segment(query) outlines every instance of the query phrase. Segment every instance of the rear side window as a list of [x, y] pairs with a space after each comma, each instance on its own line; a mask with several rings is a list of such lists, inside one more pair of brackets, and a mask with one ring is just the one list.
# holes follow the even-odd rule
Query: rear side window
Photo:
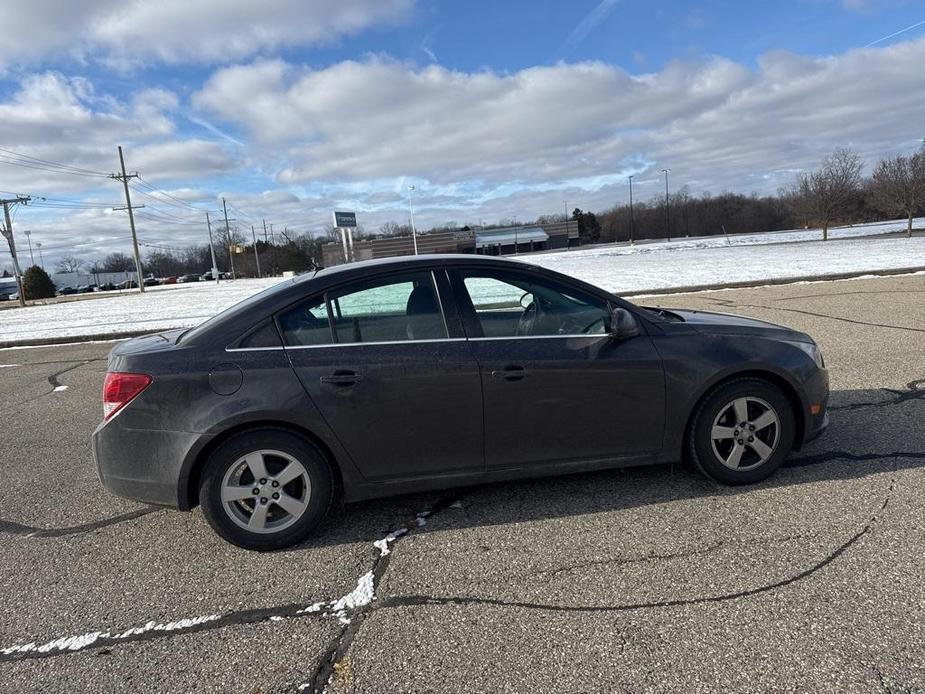
[[431, 272], [414, 272], [360, 281], [331, 291], [323, 297], [317, 297], [281, 314], [277, 319], [286, 346], [302, 346], [411, 341], [448, 338], [448, 334], [436, 287]]
[[447, 332], [433, 278], [430, 272], [419, 272], [364, 281], [330, 293], [328, 297], [338, 343], [389, 342], [447, 338]]
[[312, 299], [282, 313], [277, 320], [286, 346], [304, 346], [325, 345], [333, 343], [324, 297], [323, 296]]

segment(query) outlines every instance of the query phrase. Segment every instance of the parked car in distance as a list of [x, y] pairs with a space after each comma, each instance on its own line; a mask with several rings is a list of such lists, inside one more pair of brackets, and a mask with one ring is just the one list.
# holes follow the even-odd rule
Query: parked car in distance
[[182, 283], [197, 282], [201, 281], [199, 275], [195, 274], [187, 274], [179, 277], [177, 281]]
[[174, 276], [167, 277], [161, 278], [157, 281], [161, 285], [170, 285], [178, 283], [178, 277]]
[[104, 392], [104, 420], [93, 434], [93, 452], [103, 484], [112, 492], [145, 502], [187, 509], [199, 504], [212, 528], [229, 542], [251, 549], [270, 550], [301, 542], [325, 517], [337, 493], [349, 500], [542, 475], [688, 460], [709, 477], [733, 485], [759, 482], [773, 473], [792, 450], [819, 435], [827, 426], [828, 376], [820, 350], [807, 334], [759, 320], [720, 313], [639, 307], [590, 284], [526, 263], [482, 256], [424, 255], [342, 265], [276, 284], [190, 330], [177, 330], [121, 342], [110, 353]]
[[158, 286], [160, 282], [156, 278], [152, 277], [148, 277], [143, 280], [145, 287]]
[[116, 285], [110, 282], [109, 282], [102, 284], [99, 286], [99, 290], [102, 291], [111, 291], [116, 289]]
[[57, 296], [62, 296], [73, 295], [78, 293], [78, 288], [67, 286], [57, 290]]
[[128, 279], [116, 285], [117, 288], [121, 290], [127, 289], [138, 288], [137, 280], [132, 279]]
[[18, 300], [18, 292], [16, 284], [2, 284], [0, 287], [0, 301]]
[[87, 293], [91, 293], [96, 292], [98, 288], [96, 284], [90, 284], [78, 286], [76, 292], [79, 294]]

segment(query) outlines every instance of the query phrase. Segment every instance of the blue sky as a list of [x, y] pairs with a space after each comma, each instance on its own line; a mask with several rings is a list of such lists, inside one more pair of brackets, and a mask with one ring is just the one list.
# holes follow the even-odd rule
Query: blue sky
[[[867, 161], [915, 147], [925, 135], [925, 9], [921, 2], [898, 0], [793, 0], [789, 2], [642, 2], [634, 0], [573, 2], [438, 2], [434, 0], [215, 0], [124, 3], [113, 0], [85, 0], [67, 4], [37, 0], [24, 9], [7, 3], [0, 11], [9, 38], [0, 48], [0, 148], [101, 173], [115, 170], [115, 145], [124, 144], [129, 168], [140, 170], [148, 187], [137, 195], [149, 206], [139, 221], [140, 233], [153, 244], [180, 246], [198, 242], [205, 210], [217, 211], [222, 195], [232, 201], [242, 226], [266, 219], [301, 232], [321, 232], [334, 206], [356, 208], [365, 227], [375, 229], [385, 221], [407, 221], [407, 186], [414, 183], [421, 224], [471, 223], [560, 212], [564, 202], [598, 211], [625, 201], [625, 176], [634, 174], [642, 197], [658, 194], [658, 170], [669, 165], [675, 186], [687, 185], [691, 192], [774, 192], [838, 145], [855, 147]], [[69, 247], [94, 258], [124, 243], [125, 218], [97, 203], [118, 202], [120, 193], [108, 180], [22, 165], [34, 161], [0, 154], [0, 189], [71, 201], [70, 208], [35, 205], [16, 212], [53, 249]]]

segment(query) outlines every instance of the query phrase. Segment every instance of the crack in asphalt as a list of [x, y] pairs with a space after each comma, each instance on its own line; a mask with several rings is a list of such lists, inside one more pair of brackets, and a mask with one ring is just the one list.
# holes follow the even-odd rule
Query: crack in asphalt
[[878, 401], [872, 401], [857, 403], [850, 403], [843, 405], [829, 406], [829, 411], [849, 410], [847, 411], [868, 407], [884, 407], [897, 405], [912, 400], [925, 399], [925, 379], [917, 379], [907, 383], [905, 390], [884, 388], [878, 390], [895, 395], [893, 399]]
[[91, 363], [104, 360], [98, 357], [97, 359], [91, 359], [75, 361], [53, 362], [46, 362], [50, 364], [63, 363], [72, 364], [68, 367], [57, 371], [46, 377], [47, 381], [51, 387], [51, 390], [33, 396], [19, 402], [13, 403], [12, 407], [19, 407], [34, 402], [55, 392], [55, 389], [63, 385], [58, 381], [58, 377], [66, 373]]
[[823, 293], [799, 295], [785, 297], [775, 298], [774, 301], [788, 301], [809, 298], [813, 298], [837, 296], [863, 295], [884, 294], [898, 294], [925, 293], [925, 290], [874, 290], [870, 291], [858, 291], [838, 292], [827, 294]]
[[[326, 691], [328, 685], [335, 674], [337, 664], [344, 660], [363, 622], [375, 608], [375, 603], [371, 602], [351, 612], [349, 621], [332, 640], [319, 661], [306, 686], [299, 689], [315, 694], [321, 694]], [[447, 494], [436, 501], [427, 512], [417, 515], [414, 522], [409, 523], [393, 533], [393, 546], [422, 525], [419, 519], [432, 517], [451, 506], [467, 494], [471, 493], [475, 489], [468, 489]], [[374, 595], [389, 566], [393, 550], [386, 551], [380, 550], [380, 554], [376, 558], [372, 567]]]
[[[378, 598], [375, 593], [390, 564], [392, 551], [382, 551], [374, 561], [372, 571], [373, 600], [356, 608], [346, 608], [339, 614], [346, 622], [333, 639], [319, 661], [306, 688], [315, 693], [324, 692], [340, 663], [344, 660], [364, 620], [376, 610], [410, 606], [457, 605], [484, 605], [502, 607], [515, 607], [556, 612], [614, 612], [722, 602], [759, 595], [802, 581], [829, 565], [870, 532], [889, 503], [896, 485], [897, 457], [925, 458], [925, 453], [874, 454], [826, 453], [826, 457], [842, 456], [860, 460], [894, 458], [893, 476], [883, 502], [862, 528], [811, 567], [791, 577], [750, 589], [711, 596], [672, 600], [610, 605], [568, 606], [482, 597], [413, 595]], [[301, 618], [326, 618], [332, 615], [318, 606], [331, 605], [332, 601], [309, 604], [299, 603], [234, 611], [229, 613], [182, 619], [165, 625], [152, 622], [120, 632], [95, 632], [54, 640], [40, 646], [29, 644], [0, 649], [0, 663], [44, 658], [75, 653], [91, 645], [98, 650], [124, 643], [148, 641], [175, 635], [217, 630], [232, 626]], [[422, 518], [431, 518], [438, 513], [457, 504], [460, 499], [479, 488], [470, 488], [444, 496], [410, 523], [391, 534], [393, 544], [420, 527]], [[2, 521], [8, 532], [28, 534], [37, 530], [47, 537], [94, 529], [99, 523], [118, 522], [149, 513], [157, 509], [151, 508], [70, 529], [42, 530]], [[647, 557], [653, 559], [707, 553], [719, 547], [715, 545], [672, 555]], [[807, 460], [815, 460], [818, 456], [808, 456]]]
[[662, 554], [654, 553], [631, 557], [611, 557], [575, 563], [551, 569], [545, 569], [510, 577], [522, 577], [526, 575], [532, 577], [548, 576], [547, 581], [564, 573], [568, 573], [580, 569], [601, 566], [623, 566], [646, 562], [680, 559], [710, 554], [724, 547], [732, 545], [749, 545], [774, 544], [804, 538], [805, 534], [798, 534], [781, 537], [759, 538], [745, 540], [719, 541], [703, 547]]
[[894, 464], [894, 473], [882, 503], [862, 528], [812, 566], [792, 576], [749, 589], [714, 595], [672, 600], [630, 603], [615, 605], [598, 605], [572, 606], [510, 600], [486, 597], [408, 595], [380, 599], [372, 609], [384, 609], [419, 606], [465, 605], [482, 605], [498, 607], [510, 607], [553, 612], [609, 613], [725, 602], [755, 596], [795, 584], [817, 573], [838, 559], [841, 555], [871, 532], [890, 502], [896, 486], [896, 468]]
[[710, 298], [708, 300], [724, 308], [734, 308], [745, 309], [749, 308], [776, 311], [781, 311], [800, 314], [860, 325], [913, 332], [925, 333], [925, 328], [919, 328], [907, 326], [902, 326], [864, 321], [836, 316], [828, 314], [798, 309], [752, 304], [740, 304], [728, 299]]
[[8, 520], [0, 519], [0, 533], [4, 533], [31, 538], [56, 538], [87, 533], [95, 530], [133, 520], [157, 511], [158, 507], [151, 506], [108, 518], [68, 527], [56, 528], [43, 528], [14, 522]]
[[[337, 600], [327, 600], [310, 603], [290, 603], [285, 605], [239, 610], [226, 613], [188, 618], [165, 624], [157, 624], [151, 621], [142, 626], [117, 630], [88, 632], [84, 634], [54, 639], [38, 646], [35, 642], [0, 649], [0, 663], [44, 658], [74, 654], [91, 646], [95, 649], [106, 649], [119, 644], [150, 641], [175, 635], [217, 630], [233, 626], [291, 619], [343, 617], [348, 620], [326, 650], [312, 676], [312, 681], [321, 683], [322, 692], [336, 665], [347, 651], [362, 621], [370, 610], [370, 605], [344, 609], [338, 613], [332, 613], [329, 608]], [[417, 514], [414, 520], [393, 533], [392, 545], [401, 537], [412, 532], [422, 525], [419, 519], [428, 518], [448, 507], [476, 488], [471, 488], [440, 498], [427, 511]], [[373, 566], [373, 595], [389, 564], [391, 551], [385, 552], [381, 548]], [[5, 524], [15, 526], [11, 531], [17, 534], [28, 534], [29, 527], [0, 521]], [[152, 508], [133, 512], [139, 515], [158, 509]], [[129, 520], [120, 516], [110, 520]]]

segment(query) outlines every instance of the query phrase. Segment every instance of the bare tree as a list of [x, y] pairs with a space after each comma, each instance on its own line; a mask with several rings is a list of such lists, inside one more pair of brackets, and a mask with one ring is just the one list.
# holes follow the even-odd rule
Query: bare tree
[[831, 222], [848, 202], [860, 186], [863, 164], [859, 155], [852, 150], [845, 148], [837, 148], [833, 153], [824, 158], [820, 168], [809, 173], [802, 174], [798, 182], [800, 196], [823, 229], [823, 240], [828, 240], [828, 227]]
[[911, 238], [914, 214], [925, 205], [925, 146], [920, 151], [909, 156], [899, 156], [881, 160], [877, 165], [873, 173], [871, 190], [875, 206], [888, 213], [902, 213], [908, 218], [907, 235]]
[[61, 258], [55, 263], [55, 271], [59, 273], [72, 273], [79, 272], [84, 265], [84, 262], [79, 257], [68, 255]]
[[100, 269], [99, 271], [109, 273], [114, 272], [131, 271], [135, 269], [134, 262], [131, 256], [121, 252], [114, 252], [109, 254], [101, 261], [99, 261]]

